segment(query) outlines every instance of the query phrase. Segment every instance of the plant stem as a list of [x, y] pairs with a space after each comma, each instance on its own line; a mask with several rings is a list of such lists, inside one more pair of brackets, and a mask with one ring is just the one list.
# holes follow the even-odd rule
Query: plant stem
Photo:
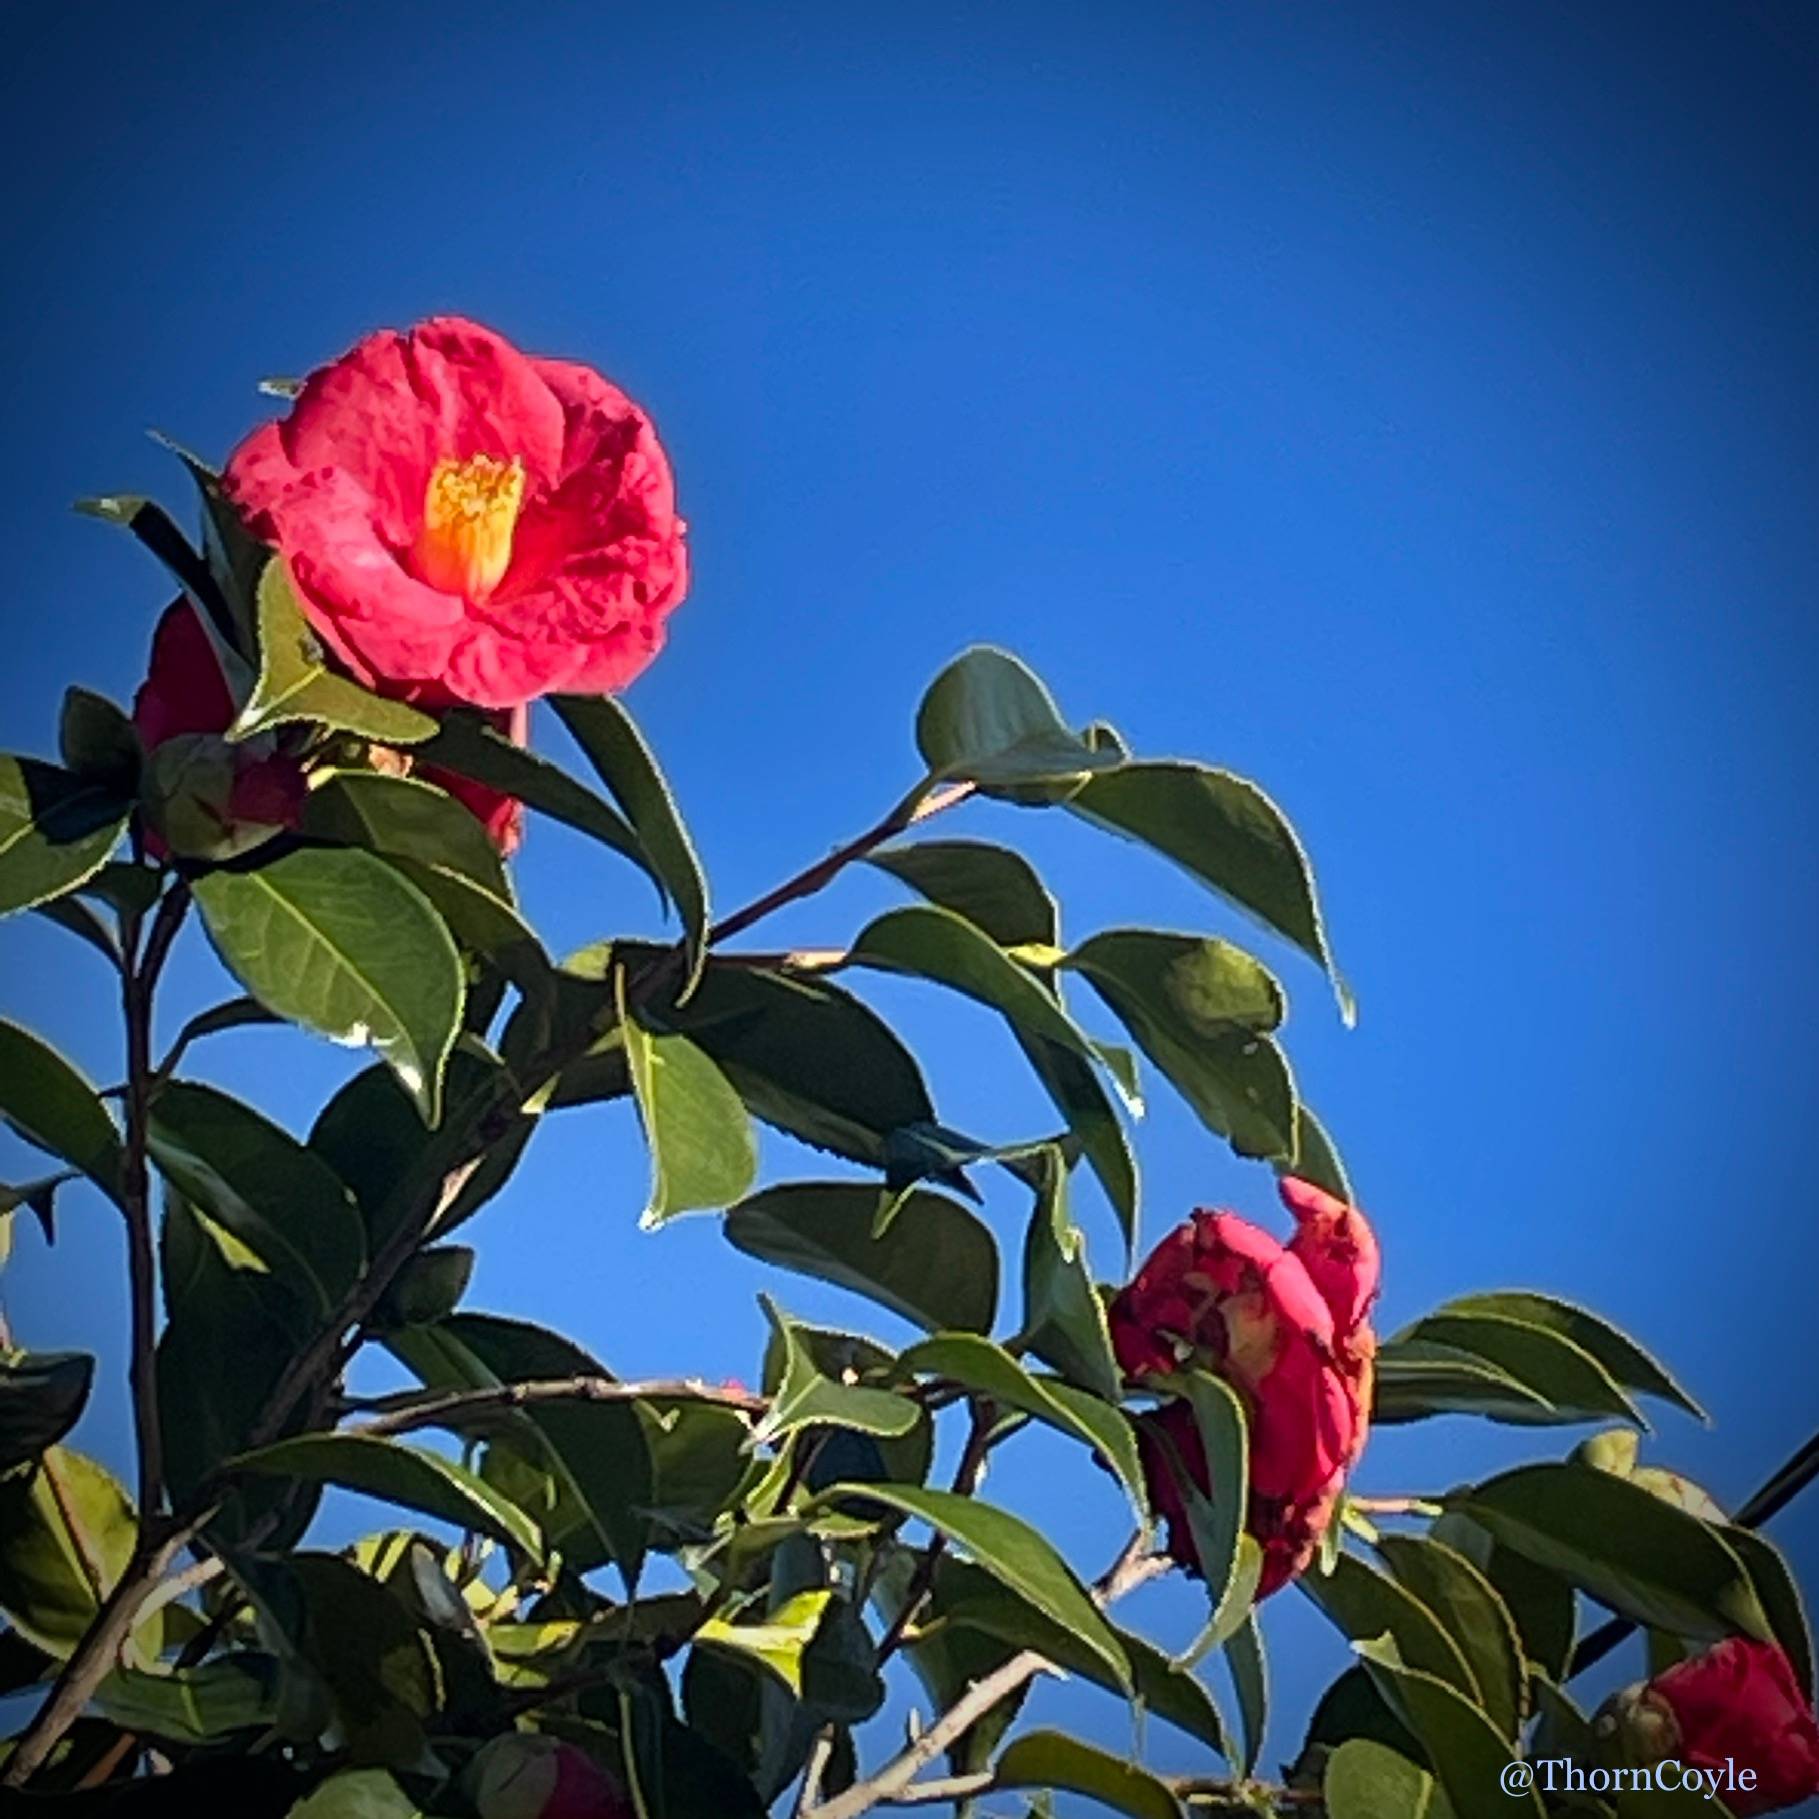
[[472, 1414], [516, 1409], [540, 1403], [572, 1401], [599, 1402], [682, 1401], [727, 1407], [748, 1415], [762, 1415], [770, 1406], [767, 1398], [740, 1389], [716, 1385], [694, 1377], [629, 1381], [590, 1376], [572, 1378], [522, 1381], [457, 1392], [407, 1392], [348, 1406], [377, 1418], [361, 1422], [355, 1431], [370, 1437], [392, 1436], [434, 1426], [453, 1425]]

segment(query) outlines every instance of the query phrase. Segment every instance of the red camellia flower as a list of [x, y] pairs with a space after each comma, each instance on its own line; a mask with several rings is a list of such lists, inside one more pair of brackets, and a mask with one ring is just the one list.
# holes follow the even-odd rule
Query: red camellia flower
[[[1632, 1755], [1648, 1763], [1673, 1759], [1685, 1767], [1721, 1773], [1720, 1796], [1737, 1819], [1776, 1812], [1819, 1793], [1819, 1722], [1786, 1654], [1773, 1643], [1733, 1636], [1702, 1653], [1668, 1668], [1645, 1685], [1615, 1697], [1610, 1707]], [[1753, 1771], [1753, 1782], [1746, 1786], [1741, 1771]]]
[[[1290, 1178], [1280, 1190], [1300, 1229], [1289, 1247], [1232, 1212], [1198, 1210], [1164, 1239], [1109, 1309], [1111, 1336], [1120, 1365], [1133, 1382], [1188, 1366], [1215, 1372], [1240, 1392], [1249, 1413], [1251, 1483], [1247, 1527], [1264, 1551], [1259, 1595], [1267, 1595], [1298, 1575], [1312, 1559], [1368, 1432], [1374, 1338], [1369, 1322], [1380, 1274], [1375, 1239], [1362, 1215], [1309, 1183]], [[1199, 1568], [1169, 1450], [1203, 1490], [1210, 1489], [1206, 1456], [1190, 1406], [1177, 1400], [1145, 1418], [1140, 1428], [1152, 1498], [1168, 1522], [1168, 1551], [1191, 1571]]]
[[181, 598], [166, 609], [155, 629], [147, 678], [134, 697], [133, 720], [147, 754], [160, 826], [150, 832], [153, 851], [225, 858], [296, 824], [306, 794], [302, 771], [295, 759], [276, 752], [269, 737], [233, 744], [223, 737], [235, 714], [235, 701], [209, 635], [189, 600]]
[[405, 333], [378, 332], [308, 378], [286, 419], [258, 428], [229, 459], [223, 483], [255, 533], [284, 553], [309, 620], [347, 670], [372, 689], [430, 707], [457, 702], [511, 709], [552, 691], [599, 693], [623, 689], [660, 650], [666, 617], [684, 595], [688, 569], [669, 465], [646, 415], [598, 373], [574, 363], [527, 357], [495, 333], [461, 318], [435, 318]]

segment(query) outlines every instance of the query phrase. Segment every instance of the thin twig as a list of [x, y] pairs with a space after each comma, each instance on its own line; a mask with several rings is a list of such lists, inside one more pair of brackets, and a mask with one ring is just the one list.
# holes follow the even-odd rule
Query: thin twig
[[[1047, 1657], [1034, 1650], [1024, 1650], [972, 1686], [901, 1753], [877, 1773], [814, 1809], [810, 1819], [853, 1819], [891, 1801], [913, 1785], [919, 1773], [988, 1712], [1040, 1673], [1059, 1671]], [[1169, 1558], [1148, 1553], [1144, 1535], [1134, 1536], [1112, 1567], [1095, 1582], [1092, 1599], [1103, 1609], [1140, 1584], [1170, 1569]]]

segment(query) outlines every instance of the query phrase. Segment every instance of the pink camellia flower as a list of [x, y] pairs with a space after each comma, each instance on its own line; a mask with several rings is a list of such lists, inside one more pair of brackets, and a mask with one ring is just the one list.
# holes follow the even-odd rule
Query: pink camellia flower
[[1739, 1819], [1777, 1812], [1819, 1793], [1819, 1722], [1784, 1650], [1772, 1643], [1736, 1635], [1669, 1668], [1645, 1684], [1612, 1696], [1595, 1727], [1601, 1737], [1617, 1739], [1625, 1756], [1648, 1765], [1674, 1759], [1689, 1772], [1683, 1784], [1692, 1787], [1691, 1770], [1713, 1771], [1722, 1776], [1718, 1789], [1727, 1809]]
[[480, 1751], [467, 1772], [478, 1819], [632, 1819], [632, 1808], [616, 1780], [579, 1748], [552, 1737], [532, 1734], [513, 1734], [494, 1739]]
[[[1109, 1308], [1110, 1329], [1118, 1362], [1133, 1382], [1188, 1366], [1219, 1374], [1241, 1394], [1249, 1414], [1251, 1480], [1247, 1527], [1264, 1551], [1260, 1597], [1293, 1580], [1312, 1559], [1368, 1432], [1374, 1338], [1368, 1321], [1379, 1281], [1377, 1247], [1363, 1216], [1304, 1181], [1289, 1179], [1281, 1190], [1301, 1229], [1289, 1247], [1234, 1213], [1200, 1209], [1165, 1238]], [[1168, 1551], [1192, 1571], [1198, 1564], [1169, 1450], [1203, 1490], [1209, 1489], [1207, 1460], [1190, 1406], [1175, 1400], [1144, 1419], [1140, 1429], [1152, 1499], [1168, 1522]]]
[[306, 795], [302, 770], [294, 758], [276, 751], [270, 736], [231, 744], [224, 736], [236, 713], [233, 695], [209, 636], [191, 602], [180, 598], [166, 609], [155, 628], [147, 677], [135, 695], [132, 717], [148, 759], [148, 795], [155, 825], [148, 830], [148, 844], [158, 856], [172, 851], [187, 857], [227, 858], [296, 825]]
[[284, 553], [311, 623], [350, 673], [376, 691], [433, 708], [455, 702], [508, 710], [552, 691], [599, 693], [622, 689], [650, 663], [663, 642], [665, 618], [685, 594], [688, 566], [668, 462], [645, 413], [597, 373], [579, 364], [527, 357], [491, 330], [452, 316], [375, 334], [308, 378], [286, 419], [258, 428], [229, 459], [223, 484], [256, 533]]

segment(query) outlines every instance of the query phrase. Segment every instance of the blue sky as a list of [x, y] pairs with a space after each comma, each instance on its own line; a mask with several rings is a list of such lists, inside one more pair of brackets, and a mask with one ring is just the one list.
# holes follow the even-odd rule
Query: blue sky
[[[15, 35], [0, 114], [16, 278], [0, 295], [9, 371], [0, 501], [8, 563], [0, 745], [47, 752], [67, 682], [129, 694], [164, 593], [141, 551], [66, 508], [95, 490], [183, 491], [143, 428], [221, 455], [266, 409], [253, 381], [309, 367], [372, 327], [454, 309], [604, 370], [650, 407], [676, 463], [698, 576], [665, 655], [629, 698], [665, 761], [725, 905], [742, 901], [870, 821], [914, 778], [913, 705], [939, 664], [977, 639], [1021, 651], [1076, 718], [1111, 717], [1142, 752], [1206, 756], [1261, 779], [1298, 821], [1362, 1015], [1347, 1033], [1309, 965], [1273, 951], [1295, 1004], [1289, 1042], [1304, 1090], [1332, 1126], [1385, 1242], [1387, 1329], [1466, 1288], [1527, 1284], [1587, 1298], [1661, 1351], [1715, 1413], [1710, 1433], [1667, 1415], [1654, 1454], [1736, 1500], [1815, 1424], [1811, 1365], [1814, 860], [1816, 453], [1814, 97], [1819, 31], [1796, 4], [1182, 5], [487, 7], [302, 6], [51, 9]], [[640, 1235], [644, 1164], [626, 1108], [554, 1119], [482, 1225], [474, 1303], [569, 1329], [619, 1370], [756, 1374], [762, 1287], [799, 1313], [901, 1336], [888, 1317], [740, 1259], [707, 1218]], [[24, 1341], [95, 1348], [108, 1363], [82, 1439], [123, 1459], [121, 1245], [104, 1208], [71, 1194], [54, 1254], [22, 1233], [0, 1294]], [[967, 808], [953, 829], [1024, 841], [1062, 894], [1070, 933], [1136, 920], [1231, 932], [1220, 909], [1153, 861], [1027, 812]], [[1047, 1126], [999, 1031], [905, 986], [876, 997], [923, 1046], [948, 1120], [1007, 1137]], [[100, 1078], [118, 1070], [106, 979], [60, 932], [30, 918], [0, 927], [0, 1008], [41, 1028]], [[1158, 1087], [1141, 1137], [1148, 1237], [1208, 1201], [1273, 1218], [1266, 1172], [1235, 1163]], [[652, 924], [647, 892], [608, 859], [544, 826], [523, 855], [523, 891], [557, 947]], [[1118, 1544], [1110, 1482], [1029, 1440], [993, 1475], [992, 1494], [1046, 1515], [1088, 1572]], [[198, 1069], [301, 1127], [349, 1064], [339, 1051], [252, 1031], [197, 1053]], [[1430, 1489], [1524, 1451], [1523, 1438], [1448, 1424], [1375, 1444], [1360, 1479], [1375, 1492]], [[1292, 1593], [1269, 1608], [1287, 1751], [1339, 1650]], [[775, 925], [779, 941], [836, 944], [889, 894], [857, 878]], [[1117, 1711], [1088, 1690], [1046, 1689], [1031, 1710], [1118, 1743]], [[221, 991], [195, 939], [173, 967], [172, 1018]], [[1775, 1527], [1805, 1578], [1819, 1577], [1819, 1502]], [[1139, 1608], [1171, 1640], [1193, 1629], [1193, 1596], [1168, 1588]], [[1078, 1196], [1102, 1269], [1116, 1261], [1110, 1216], [1088, 1188]], [[1155, 1726], [1154, 1759], [1188, 1766], [1187, 1741]], [[818, 1167], [773, 1145], [773, 1178]]]

